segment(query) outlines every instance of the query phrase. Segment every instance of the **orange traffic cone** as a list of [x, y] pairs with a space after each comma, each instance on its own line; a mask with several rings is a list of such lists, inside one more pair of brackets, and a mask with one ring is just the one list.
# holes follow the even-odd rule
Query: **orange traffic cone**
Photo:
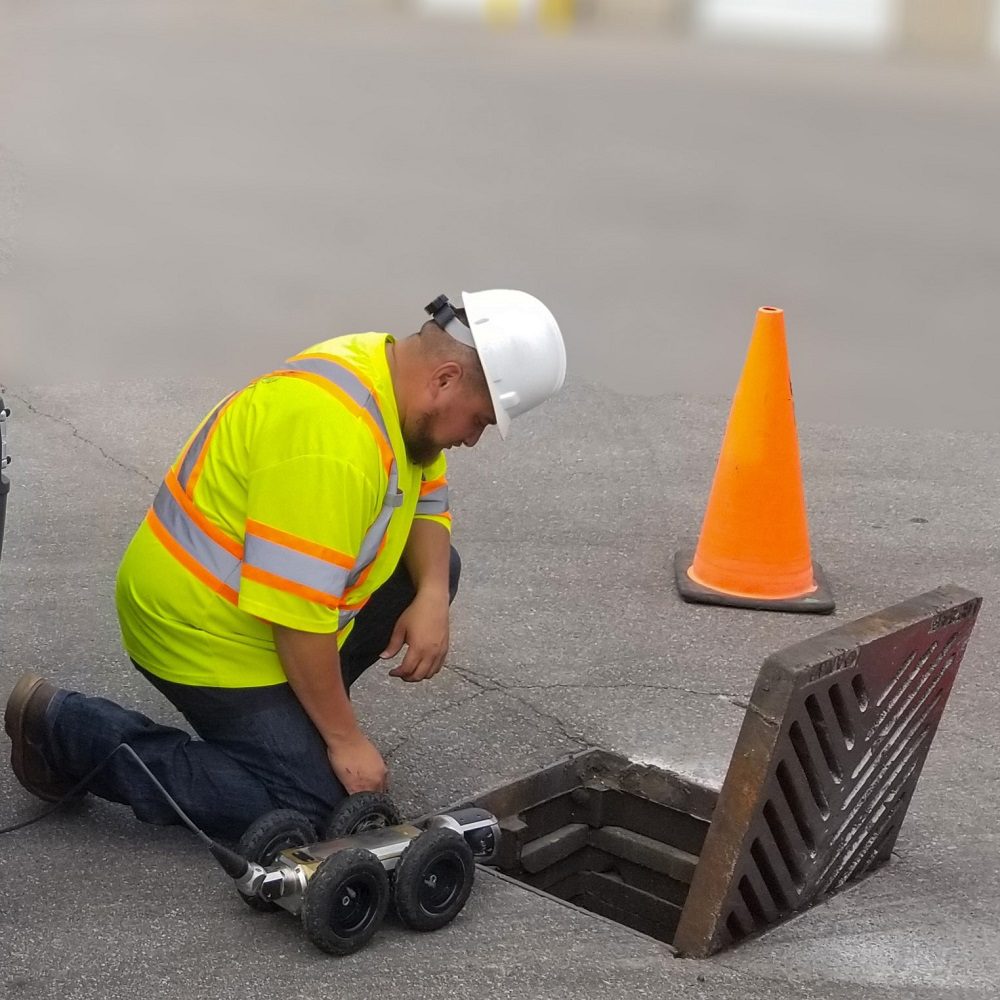
[[807, 523], [782, 310], [774, 307], [759, 308], [753, 336], [734, 399], [696, 551], [680, 551], [675, 558], [675, 574], [680, 595], [687, 601], [780, 611], [830, 613], [836, 607], [818, 565], [811, 562]]

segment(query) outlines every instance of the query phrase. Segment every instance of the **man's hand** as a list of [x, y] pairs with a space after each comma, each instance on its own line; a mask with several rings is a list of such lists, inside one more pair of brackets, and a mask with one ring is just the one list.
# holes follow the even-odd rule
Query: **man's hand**
[[388, 768], [377, 749], [359, 729], [355, 735], [329, 743], [327, 749], [331, 768], [338, 779], [344, 786], [349, 795], [364, 791], [385, 792], [388, 788]]
[[434, 592], [419, 592], [414, 600], [398, 619], [386, 649], [380, 656], [385, 660], [396, 655], [405, 644], [408, 648], [402, 662], [390, 672], [390, 676], [401, 678], [408, 682], [421, 681], [434, 676], [442, 668], [449, 644], [449, 604], [447, 590], [442, 595]]

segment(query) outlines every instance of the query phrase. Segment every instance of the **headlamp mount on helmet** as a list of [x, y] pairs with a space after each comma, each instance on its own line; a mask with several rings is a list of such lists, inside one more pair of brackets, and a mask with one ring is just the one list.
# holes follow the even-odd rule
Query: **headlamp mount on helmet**
[[455, 308], [451, 303], [446, 295], [441, 294], [425, 307], [425, 311], [429, 314], [434, 322], [456, 340], [476, 350], [476, 344], [470, 329], [458, 316]]

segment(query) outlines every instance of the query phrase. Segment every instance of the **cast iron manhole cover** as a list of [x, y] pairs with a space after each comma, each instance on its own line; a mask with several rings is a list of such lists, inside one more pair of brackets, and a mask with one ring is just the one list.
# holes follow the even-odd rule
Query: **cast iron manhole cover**
[[827, 632], [768, 657], [762, 666], [673, 942], [681, 953], [702, 957], [740, 941], [809, 906], [888, 860], [981, 606], [980, 596], [950, 585]]

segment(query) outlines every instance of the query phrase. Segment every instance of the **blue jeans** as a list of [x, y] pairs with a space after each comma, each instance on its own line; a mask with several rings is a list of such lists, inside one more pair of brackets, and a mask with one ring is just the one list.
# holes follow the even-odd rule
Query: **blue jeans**
[[[200, 739], [179, 728], [164, 726], [108, 700], [60, 690], [47, 709], [49, 762], [60, 776], [79, 781], [120, 743], [128, 743], [194, 822], [211, 836], [234, 842], [257, 817], [275, 808], [300, 810], [322, 830], [333, 808], [347, 795], [331, 770], [324, 741], [287, 684], [241, 689], [194, 687], [163, 680], [134, 665], [177, 708]], [[402, 563], [387, 583], [377, 591], [359, 615], [341, 653], [341, 667], [347, 689], [384, 651], [398, 618], [415, 596], [412, 582]], [[87, 790], [105, 799], [129, 805], [140, 820], [163, 825], [180, 822], [173, 810], [133, 760], [120, 752], [90, 782]], [[451, 549], [450, 598], [455, 599], [460, 572], [458, 553]]]

